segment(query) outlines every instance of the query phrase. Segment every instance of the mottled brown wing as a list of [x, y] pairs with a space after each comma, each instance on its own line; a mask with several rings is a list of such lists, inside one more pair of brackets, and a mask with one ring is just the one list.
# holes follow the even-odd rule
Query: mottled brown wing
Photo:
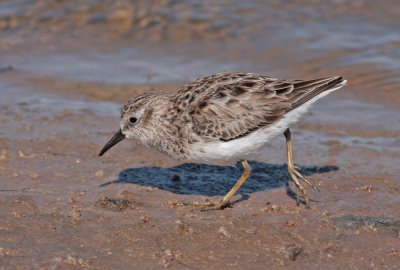
[[305, 102], [314, 96], [326, 90], [328, 90], [321, 86], [328, 85], [332, 79], [323, 79], [308, 81], [294, 81], [282, 80], [246, 73], [224, 73], [203, 78], [187, 85], [179, 94], [180, 100], [186, 105], [190, 115], [193, 120], [193, 129], [199, 136], [227, 141], [247, 134], [261, 127], [265, 127], [274, 123], [283, 117], [286, 113]]

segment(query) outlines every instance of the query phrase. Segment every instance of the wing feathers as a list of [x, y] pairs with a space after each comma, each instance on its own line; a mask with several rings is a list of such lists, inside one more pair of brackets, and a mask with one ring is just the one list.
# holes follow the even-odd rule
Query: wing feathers
[[342, 77], [325, 78], [305, 81], [297, 80], [281, 80], [248, 73], [223, 73], [199, 79], [185, 86], [177, 95], [176, 102], [177, 107], [185, 106], [190, 108], [181, 111], [189, 111], [189, 115], [193, 120], [192, 130], [201, 136], [227, 141], [247, 134], [262, 127], [270, 125], [278, 121], [287, 113], [327, 90], [343, 86], [345, 82]]

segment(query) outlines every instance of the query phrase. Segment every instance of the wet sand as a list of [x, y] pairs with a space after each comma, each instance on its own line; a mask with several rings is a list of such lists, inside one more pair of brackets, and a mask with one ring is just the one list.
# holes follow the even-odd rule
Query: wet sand
[[[372, 1], [338, 1], [334, 4], [282, 4], [271, 0], [267, 7], [258, 2], [229, 4], [224, 2], [211, 7], [192, 0], [185, 4], [173, 1], [162, 4], [140, 2], [135, 7], [104, 1], [89, 1], [84, 7], [57, 1], [51, 5], [39, 1], [20, 5], [8, 0], [1, 3], [0, 28], [1, 51], [0, 78], [0, 269], [104, 269], [117, 268], [154, 269], [168, 267], [172, 269], [262, 269], [266, 267], [298, 269], [394, 269], [400, 264], [400, 182], [400, 147], [399, 38], [398, 29], [399, 6], [394, 3], [379, 4]], [[241, 172], [239, 164], [234, 168], [179, 163], [134, 141], [121, 143], [100, 159], [96, 154], [117, 128], [120, 104], [135, 95], [152, 90], [174, 91], [187, 80], [203, 75], [226, 70], [249, 71], [289, 78], [311, 78], [341, 74], [349, 80], [349, 85], [321, 100], [292, 128], [296, 163], [303, 167], [303, 172], [322, 191], [309, 190], [311, 210], [296, 206], [292, 183], [288, 183], [283, 136], [272, 140], [252, 162], [253, 175], [236, 196], [234, 206], [221, 211], [201, 212], [198, 207], [180, 206], [176, 202], [218, 200], [232, 186]]]

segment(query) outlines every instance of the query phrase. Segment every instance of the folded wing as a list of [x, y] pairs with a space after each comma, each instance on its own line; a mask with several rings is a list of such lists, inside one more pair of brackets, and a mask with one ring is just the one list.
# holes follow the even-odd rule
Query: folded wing
[[189, 115], [193, 120], [193, 129], [199, 136], [213, 140], [214, 139], [228, 141], [248, 134], [262, 127], [269, 126], [280, 120], [286, 113], [294, 109], [327, 90], [332, 89], [343, 81], [342, 77], [329, 78], [305, 81], [299, 80], [281, 80], [249, 73], [224, 73], [202, 78], [188, 85], [182, 89], [178, 97], [188, 97], [187, 93], [192, 93], [188, 103]]

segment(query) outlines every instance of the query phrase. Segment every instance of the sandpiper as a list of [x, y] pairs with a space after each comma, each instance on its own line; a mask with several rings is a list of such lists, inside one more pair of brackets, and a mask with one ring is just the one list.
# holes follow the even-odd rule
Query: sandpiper
[[260, 150], [265, 143], [278, 134], [284, 134], [286, 141], [288, 171], [296, 186], [297, 204], [300, 205], [300, 196], [303, 196], [306, 207], [310, 205], [307, 193], [301, 182], [303, 181], [316, 189], [299, 171], [293, 160], [293, 153], [289, 126], [298, 120], [315, 101], [345, 85], [346, 81], [340, 76], [310, 80], [285, 80], [249, 73], [226, 72], [204, 77], [189, 83], [175, 93], [146, 93], [132, 99], [122, 107], [120, 125], [120, 129], [99, 152], [99, 157], [116, 144], [126, 138], [139, 140], [143, 144], [165, 153], [176, 159], [183, 161], [216, 165], [232, 165], [241, 160], [244, 169], [243, 174], [233, 187], [220, 202], [212, 203], [207, 203], [203, 210], [223, 209], [228, 206], [233, 195], [250, 176], [251, 170], [247, 160]]

